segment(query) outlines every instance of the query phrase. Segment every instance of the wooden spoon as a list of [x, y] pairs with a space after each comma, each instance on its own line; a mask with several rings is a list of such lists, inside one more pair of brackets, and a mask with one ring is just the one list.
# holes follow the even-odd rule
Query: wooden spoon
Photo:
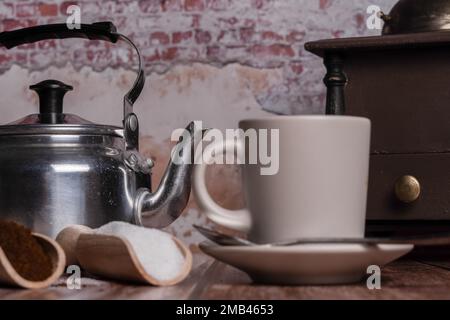
[[[63, 244], [67, 254], [71, 257], [72, 261], [77, 261], [81, 267], [90, 273], [109, 278], [118, 280], [138, 282], [158, 286], [168, 286], [177, 284], [186, 278], [192, 267], [192, 255], [188, 247], [175, 237], [172, 238], [184, 257], [184, 264], [179, 274], [172, 279], [163, 281], [159, 280], [147, 273], [137, 257], [133, 248], [127, 239], [115, 236], [95, 234], [92, 229], [78, 226], [71, 226], [62, 231], [57, 238], [59, 243]], [[75, 246], [72, 241], [76, 242]]]
[[114, 236], [94, 234], [82, 234], [79, 238], [77, 246], [77, 258], [83, 268], [93, 274], [121, 280], [126, 280], [150, 284], [157, 286], [168, 286], [176, 284], [186, 278], [190, 271], [192, 266], [192, 255], [189, 249], [181, 242], [173, 236], [173, 240], [185, 258], [184, 264], [180, 273], [172, 279], [162, 281], [155, 278], [146, 272], [135, 253], [129, 241], [120, 237]]
[[0, 248], [0, 283], [3, 283], [12, 286], [20, 287], [28, 289], [36, 289], [49, 287], [52, 284], [63, 274], [66, 261], [64, 251], [53, 239], [41, 234], [33, 233], [33, 237], [37, 240], [44, 250], [50, 257], [53, 267], [53, 272], [48, 278], [42, 281], [31, 281], [24, 278], [19, 274], [17, 272], [11, 264], [4, 251]]

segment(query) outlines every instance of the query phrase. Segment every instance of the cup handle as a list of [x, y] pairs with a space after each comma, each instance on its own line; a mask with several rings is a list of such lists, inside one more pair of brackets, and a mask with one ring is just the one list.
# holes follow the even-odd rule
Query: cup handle
[[214, 201], [207, 190], [206, 181], [206, 169], [208, 164], [212, 163], [214, 156], [224, 155], [228, 153], [234, 154], [236, 149], [238, 157], [243, 154], [242, 142], [235, 142], [235, 140], [226, 140], [210, 143], [205, 149], [203, 153], [199, 155], [203, 159], [197, 159], [197, 164], [194, 171], [193, 189], [196, 200], [200, 210], [202, 212], [212, 221], [223, 226], [234, 230], [247, 232], [250, 228], [251, 224], [251, 217], [248, 209], [231, 210], [223, 208]]

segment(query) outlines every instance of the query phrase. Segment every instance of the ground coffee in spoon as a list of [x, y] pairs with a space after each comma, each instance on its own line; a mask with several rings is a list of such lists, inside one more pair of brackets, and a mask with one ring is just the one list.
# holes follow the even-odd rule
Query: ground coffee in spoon
[[6, 256], [18, 274], [27, 280], [32, 281], [41, 281], [46, 279], [52, 275], [52, 263], [50, 258], [45, 252], [37, 240], [32, 235], [31, 231], [23, 226], [11, 221], [0, 220], [0, 247], [4, 252]]

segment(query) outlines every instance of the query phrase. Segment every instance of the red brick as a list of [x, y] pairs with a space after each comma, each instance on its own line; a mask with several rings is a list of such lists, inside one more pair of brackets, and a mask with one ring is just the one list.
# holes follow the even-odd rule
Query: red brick
[[205, 7], [204, 2], [203, 0], [184, 0], [184, 9], [187, 11], [203, 11]]
[[195, 33], [195, 39], [197, 44], [206, 44], [210, 43], [212, 39], [211, 35], [208, 31], [200, 30], [196, 30]]
[[56, 40], [50, 39], [52, 40], [48, 40], [40, 41], [37, 43], [39, 49], [53, 49], [57, 47]]
[[141, 11], [145, 13], [155, 13], [159, 12], [160, 9], [162, 9], [162, 5], [161, 0], [140, 0], [138, 3], [138, 5]]
[[218, 59], [220, 56], [221, 58], [222, 52], [223, 50], [218, 46], [208, 46], [207, 49], [207, 58], [210, 59]]
[[60, 4], [60, 13], [63, 15], [67, 15], [67, 8], [72, 5], [79, 5], [78, 2], [79, 1], [65, 1]]
[[84, 47], [89, 48], [94, 48], [105, 47], [103, 46], [107, 43], [106, 42], [99, 40], [91, 40], [87, 41], [83, 41]]
[[27, 58], [28, 56], [26, 52], [18, 52], [13, 54], [15, 63], [24, 64], [27, 62]]
[[254, 55], [259, 56], [272, 56], [289, 57], [293, 57], [295, 56], [295, 52], [291, 46], [287, 45], [279, 44], [267, 45], [263, 45], [257, 44], [259, 45], [254, 45], [248, 48], [248, 52]]
[[182, 0], [161, 0], [161, 8], [163, 12], [170, 11], [168, 12], [178, 11], [182, 10], [183, 6]]
[[174, 44], [178, 44], [182, 42], [186, 41], [192, 38], [193, 34], [193, 32], [191, 31], [187, 31], [183, 32], [174, 32], [172, 35], [172, 43]]
[[173, 60], [178, 57], [178, 48], [174, 47], [172, 47], [162, 51], [161, 54], [161, 59], [164, 60], [169, 61]]
[[57, 4], [41, 3], [40, 2], [38, 6], [39, 14], [42, 16], [57, 16], [58, 14], [58, 8]]
[[19, 50], [23, 50], [28, 51], [32, 49], [35, 49], [37, 45], [35, 44], [37, 43], [28, 43], [26, 44], [20, 45], [16, 47]]
[[13, 57], [12, 54], [8, 53], [0, 53], [0, 66], [4, 64], [7, 64], [13, 61]]
[[298, 75], [302, 73], [304, 69], [302, 62], [298, 61], [291, 61], [289, 65], [292, 72]]
[[263, 40], [276, 41], [280, 41], [284, 40], [284, 37], [281, 35], [275, 32], [271, 31], [263, 31], [261, 34], [261, 39]]
[[33, 3], [18, 3], [20, 4], [16, 4], [16, 17], [22, 18], [26, 18], [33, 17], [36, 15], [36, 5]]
[[27, 63], [27, 53], [23, 52], [2, 52], [4, 53], [0, 53], [0, 69], [4, 71], [8, 69], [13, 63], [24, 65]]
[[246, 42], [246, 43], [251, 41], [252, 40], [255, 33], [255, 30], [252, 28], [241, 28], [239, 31], [241, 41]]
[[365, 16], [363, 14], [359, 13], [357, 14], [355, 14], [354, 17], [356, 24], [357, 29], [360, 30], [366, 27], [365, 20]]
[[319, 0], [319, 8], [322, 10], [324, 10], [330, 7], [332, 3], [332, 0]]
[[37, 20], [31, 19], [23, 19], [19, 20], [15, 19], [6, 19], [2, 20], [2, 30], [4, 31], [8, 31], [33, 26], [37, 24]]
[[286, 41], [287, 41], [290, 43], [298, 42], [302, 42], [304, 38], [305, 34], [306, 33], [302, 31], [298, 31], [292, 30], [286, 37]]
[[46, 20], [44, 20], [46, 24], [54, 24], [64, 22], [64, 20], [62, 20], [58, 15], [56, 16], [50, 16], [43, 18]]
[[150, 36], [150, 43], [153, 44], [166, 45], [170, 43], [170, 38], [168, 34], [164, 32], [152, 32]]

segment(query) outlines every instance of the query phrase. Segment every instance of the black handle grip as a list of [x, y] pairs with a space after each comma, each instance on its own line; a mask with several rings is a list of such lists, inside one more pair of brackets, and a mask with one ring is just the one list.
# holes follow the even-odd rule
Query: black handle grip
[[69, 29], [66, 23], [56, 24], [52, 24], [37, 26], [0, 33], [0, 45], [9, 49], [24, 44], [37, 42], [42, 40], [53, 39], [76, 38], [81, 38], [93, 40], [103, 40], [115, 43], [119, 40], [119, 35], [116, 28], [112, 22], [99, 22], [91, 24], [80, 24], [80, 29]]

